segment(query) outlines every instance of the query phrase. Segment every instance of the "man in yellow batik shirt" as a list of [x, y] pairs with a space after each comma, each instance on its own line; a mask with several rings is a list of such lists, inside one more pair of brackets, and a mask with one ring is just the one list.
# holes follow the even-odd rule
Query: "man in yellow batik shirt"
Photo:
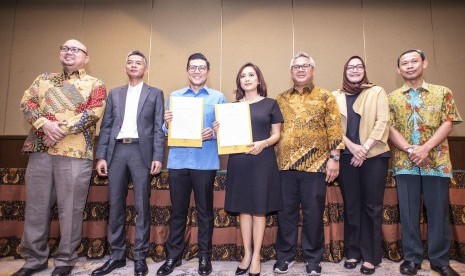
[[50, 209], [57, 202], [59, 213], [60, 241], [54, 262], [55, 268], [51, 274], [55, 276], [70, 275], [78, 257], [76, 251], [81, 241], [82, 227], [82, 215], [85, 205], [92, 171], [93, 149], [96, 124], [103, 114], [105, 106], [106, 90], [102, 81], [86, 74], [84, 67], [89, 60], [86, 46], [74, 39], [65, 42], [60, 48], [59, 58], [64, 70], [59, 73], [44, 73], [38, 76], [23, 96], [20, 107], [27, 122], [32, 125], [31, 131], [23, 146], [23, 151], [30, 154], [25, 178], [26, 184], [26, 209], [23, 235], [20, 252], [25, 261], [24, 266], [12, 275], [19, 276], [31, 275], [47, 268], [49, 252], [48, 239], [50, 227]]
[[283, 202], [283, 210], [278, 212], [279, 223], [276, 246], [277, 260], [273, 269], [275, 273], [286, 273], [293, 264], [297, 251], [297, 241], [299, 217], [299, 209], [302, 208], [303, 222], [301, 239], [303, 257], [306, 264], [306, 272], [311, 275], [317, 275], [321, 273], [320, 263], [324, 253], [324, 232], [323, 217], [326, 194], [326, 183], [334, 180], [339, 175], [339, 158], [340, 150], [344, 147], [342, 142], [343, 134], [337, 102], [330, 92], [313, 84], [315, 62], [307, 53], [299, 52], [291, 61], [291, 74], [294, 84], [292, 88], [278, 95], [276, 99], [284, 116], [284, 121], [281, 131], [281, 138], [276, 148], [278, 164], [280, 171]]

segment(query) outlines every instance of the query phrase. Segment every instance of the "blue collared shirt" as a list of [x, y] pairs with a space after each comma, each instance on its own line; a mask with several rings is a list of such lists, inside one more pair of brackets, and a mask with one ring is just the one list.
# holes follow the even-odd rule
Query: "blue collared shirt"
[[[216, 138], [215, 136], [212, 140], [204, 141], [201, 148], [187, 147], [170, 147], [169, 151], [167, 169], [186, 169], [209, 170], [219, 170], [219, 161]], [[170, 94], [170, 97], [202, 97], [204, 100], [204, 128], [212, 128], [212, 125], [215, 120], [215, 113], [214, 108], [215, 104], [219, 104], [226, 103], [225, 96], [220, 92], [205, 86], [196, 93], [188, 87], [175, 91]], [[168, 131], [164, 123], [163, 129], [167, 136]], [[167, 104], [167, 111], [169, 108], [169, 98]]]

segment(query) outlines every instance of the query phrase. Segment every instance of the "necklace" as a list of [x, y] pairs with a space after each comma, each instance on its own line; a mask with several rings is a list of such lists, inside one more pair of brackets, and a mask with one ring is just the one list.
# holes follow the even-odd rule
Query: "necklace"
[[256, 98], [251, 101], [247, 100], [245, 96], [239, 101], [250, 103], [248, 104], [252, 104], [255, 103], [261, 99], [261, 96], [259, 95], [258, 94]]

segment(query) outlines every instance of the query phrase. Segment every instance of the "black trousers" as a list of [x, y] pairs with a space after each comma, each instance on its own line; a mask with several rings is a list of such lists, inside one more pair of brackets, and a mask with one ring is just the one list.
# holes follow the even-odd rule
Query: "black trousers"
[[420, 230], [420, 215], [422, 199], [422, 194], [427, 217], [428, 255], [431, 264], [435, 266], [444, 266], [449, 265], [449, 253], [451, 242], [451, 233], [449, 217], [449, 188], [450, 178], [446, 177], [411, 175], [397, 175], [396, 177], [400, 214], [403, 253], [405, 260], [421, 263], [423, 259], [423, 247]]
[[198, 226], [198, 256], [211, 256], [212, 248], [212, 237], [214, 224], [213, 201], [213, 187], [216, 174], [216, 170], [173, 169], [169, 169], [169, 173], [168, 180], [170, 188], [170, 196], [172, 207], [169, 227], [170, 231], [166, 244], [166, 248], [168, 253], [167, 258], [181, 258], [185, 245], [185, 233], [187, 216], [192, 189], [194, 191], [195, 205], [196, 205]]
[[319, 263], [323, 257], [324, 251], [324, 232], [323, 215], [325, 206], [326, 190], [325, 173], [311, 173], [299, 171], [280, 171], [283, 203], [283, 210], [278, 212], [278, 217], [279, 221], [277, 239], [276, 243], [277, 259], [281, 261], [293, 261], [297, 252], [299, 213], [301, 207], [303, 215], [302, 236], [301, 234], [302, 248], [304, 261], [311, 263]]
[[128, 192], [128, 181], [130, 176], [132, 178], [135, 207], [137, 215], [136, 221], [134, 246], [133, 255], [134, 260], [142, 260], [146, 258], [149, 250], [150, 226], [151, 217], [150, 210], [150, 197], [151, 191], [150, 178], [150, 170], [143, 161], [138, 144], [125, 144], [117, 143], [114, 150], [113, 158], [108, 167], [108, 189], [110, 208], [108, 234], [108, 238], [111, 248], [111, 258], [117, 260], [126, 259], [126, 199]]
[[342, 155], [340, 162], [340, 170], [339, 181], [344, 204], [344, 242], [345, 252], [347, 259], [356, 258], [368, 262], [376, 266], [382, 262], [382, 219], [383, 201], [389, 162], [389, 158], [381, 157], [373, 157], [364, 161], [361, 167], [354, 167], [349, 164], [353, 155]]

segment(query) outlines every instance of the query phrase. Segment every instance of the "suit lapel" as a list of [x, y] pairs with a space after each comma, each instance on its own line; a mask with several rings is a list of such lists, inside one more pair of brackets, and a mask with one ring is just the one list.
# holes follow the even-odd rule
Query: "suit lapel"
[[137, 111], [137, 118], [139, 117], [140, 113], [145, 102], [149, 94], [150, 88], [144, 83], [142, 88], [139, 100]]
[[125, 109], [127, 93], [128, 93], [128, 85], [121, 87], [121, 93], [119, 93], [120, 108], [121, 120], [123, 120], [124, 119]]

